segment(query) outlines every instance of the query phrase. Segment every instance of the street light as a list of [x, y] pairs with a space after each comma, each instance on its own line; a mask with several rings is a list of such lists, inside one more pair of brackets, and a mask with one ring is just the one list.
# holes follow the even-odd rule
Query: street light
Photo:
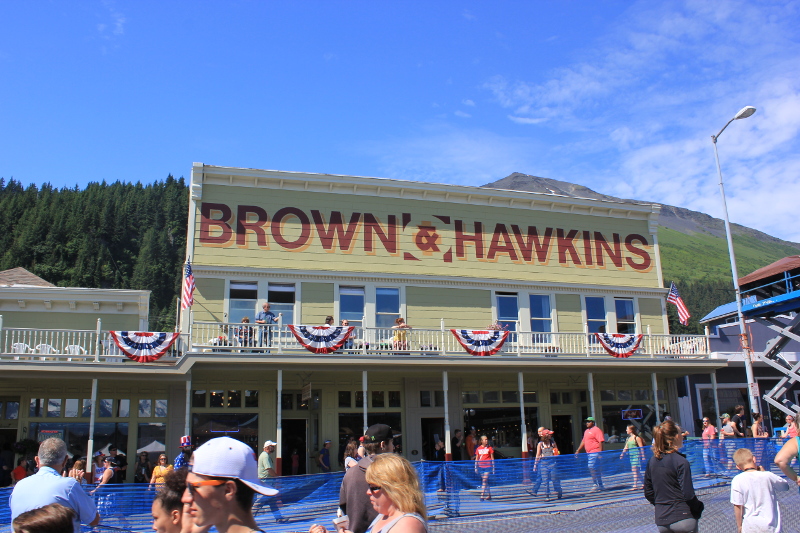
[[711, 136], [713, 144], [719, 177], [719, 183], [723, 209], [726, 234], [736, 300], [741, 343], [743, 351], [746, 376], [748, 383], [748, 394], [751, 413], [759, 412], [758, 406], [759, 402], [757, 387], [753, 373], [750, 346], [745, 327], [745, 319], [742, 312], [742, 306], [740, 288], [738, 280], [738, 271], [734, 251], [733, 242], [727, 207], [722, 175], [718, 154], [717, 145], [718, 138], [732, 121], [747, 118], [751, 116], [756, 112], [756, 108], [751, 106], [745, 106], [715, 135]]

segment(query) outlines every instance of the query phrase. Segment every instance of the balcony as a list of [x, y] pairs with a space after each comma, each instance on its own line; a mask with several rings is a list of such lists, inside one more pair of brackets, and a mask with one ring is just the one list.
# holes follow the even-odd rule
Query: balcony
[[[299, 343], [287, 326], [210, 322], [194, 322], [189, 332], [182, 335], [164, 356], [149, 365], [174, 366], [185, 356], [193, 354], [205, 358], [218, 353], [256, 360], [284, 355], [347, 358], [377, 357], [382, 358], [430, 358], [471, 357], [459, 343], [449, 328], [403, 330], [400, 336], [392, 328], [376, 328], [356, 327], [351, 336], [336, 353], [325, 355], [312, 354]], [[115, 364], [131, 363], [113, 342], [108, 331], [4, 328], [0, 334], [0, 361], [15, 361], [32, 363], [69, 362]], [[508, 338], [500, 351], [490, 357], [501, 358], [543, 359], [547, 358], [608, 360], [609, 355], [593, 335], [582, 333], [551, 333], [509, 332]], [[638, 349], [628, 358], [633, 360], [658, 359], [708, 359], [710, 354], [707, 337], [699, 335], [644, 335]]]

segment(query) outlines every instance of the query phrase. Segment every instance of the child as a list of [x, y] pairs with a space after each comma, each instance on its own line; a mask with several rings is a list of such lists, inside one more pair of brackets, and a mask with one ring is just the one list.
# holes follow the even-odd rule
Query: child
[[734, 506], [734, 511], [739, 533], [760, 532], [781, 532], [781, 527], [780, 513], [775, 492], [776, 490], [787, 491], [789, 486], [787, 481], [770, 472], [764, 471], [763, 466], [757, 466], [752, 452], [748, 449], [740, 448], [734, 454], [733, 458], [738, 469], [743, 472], [734, 477], [731, 486], [731, 502]]

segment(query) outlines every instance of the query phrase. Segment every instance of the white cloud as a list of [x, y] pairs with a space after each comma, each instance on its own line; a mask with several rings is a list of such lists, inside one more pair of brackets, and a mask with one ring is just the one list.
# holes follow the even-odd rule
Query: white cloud
[[476, 18], [472, 13], [467, 10], [464, 10], [462, 13], [462, 17], [466, 19], [471, 21], [476, 19]]
[[508, 115], [508, 118], [515, 123], [528, 125], [537, 124], [544, 122], [548, 120], [547, 118], [543, 118], [521, 117], [512, 115]]
[[102, 16], [104, 22], [98, 23], [96, 27], [100, 36], [104, 39], [110, 40], [115, 37], [119, 37], [125, 34], [125, 25], [127, 20], [124, 14], [115, 8], [115, 3], [109, 0], [104, 0], [103, 5], [107, 13]]
[[462, 104], [466, 106], [473, 107], [476, 105], [474, 101], [470, 99], [464, 99], [463, 101], [462, 99]]
[[453, 113], [457, 116], [461, 118], [471, 118], [471, 115], [467, 113], [460, 110], [457, 110]]

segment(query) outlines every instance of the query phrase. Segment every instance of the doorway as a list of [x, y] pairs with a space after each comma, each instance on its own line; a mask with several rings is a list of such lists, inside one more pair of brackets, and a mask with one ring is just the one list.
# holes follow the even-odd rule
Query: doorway
[[282, 428], [282, 476], [295, 475], [302, 475], [308, 473], [308, 463], [309, 453], [307, 445], [308, 441], [308, 419], [282, 419]]
[[445, 437], [444, 432], [444, 417], [437, 418], [421, 418], [422, 453], [422, 458], [426, 460], [434, 460], [435, 445], [438, 439], [444, 441]]
[[573, 415], [553, 415], [552, 419], [554, 435], [553, 436], [561, 454], [573, 454], [575, 449], [573, 434]]

